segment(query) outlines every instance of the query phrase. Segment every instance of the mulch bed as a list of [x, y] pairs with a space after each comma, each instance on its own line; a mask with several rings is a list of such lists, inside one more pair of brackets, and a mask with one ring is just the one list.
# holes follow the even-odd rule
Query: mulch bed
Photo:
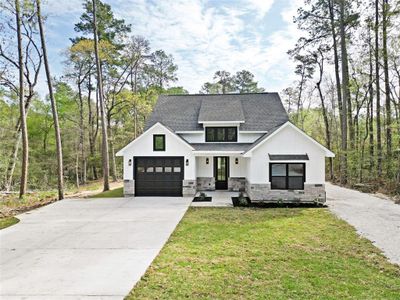
[[193, 202], [210, 202], [212, 201], [212, 197], [195, 197], [193, 200]]
[[248, 207], [251, 203], [250, 199], [249, 197], [245, 197], [246, 201], [247, 199], [247, 204], [245, 205], [241, 205], [241, 203], [239, 201], [239, 197], [231, 197], [232, 201], [234, 207]]

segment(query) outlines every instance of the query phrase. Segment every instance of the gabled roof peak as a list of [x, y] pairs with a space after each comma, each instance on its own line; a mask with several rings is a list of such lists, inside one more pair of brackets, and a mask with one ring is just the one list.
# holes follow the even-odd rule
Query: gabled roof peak
[[288, 116], [284, 108], [278, 93], [262, 93], [236, 94], [216, 94], [210, 95], [206, 94], [178, 95], [160, 95], [151, 115], [147, 120], [145, 129], [147, 129], [157, 122], [161, 122], [175, 131], [200, 131], [204, 128], [198, 121], [219, 121], [239, 121], [241, 131], [268, 131], [272, 128], [285, 122], [288, 120]]

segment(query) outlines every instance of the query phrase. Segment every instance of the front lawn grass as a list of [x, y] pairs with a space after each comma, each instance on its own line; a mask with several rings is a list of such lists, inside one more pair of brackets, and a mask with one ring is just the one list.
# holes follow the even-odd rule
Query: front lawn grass
[[284, 208], [262, 209], [206, 208], [190, 208], [167, 243], [141, 280], [126, 298], [129, 299], [294, 299], [400, 299], [400, 267], [390, 264], [369, 241], [358, 236], [353, 227], [332, 215], [328, 210], [320, 208]]
[[5, 218], [0, 218], [0, 230], [6, 228], [15, 224], [19, 222], [19, 219], [18, 219], [14, 217], [7, 217]]
[[103, 192], [91, 196], [88, 198], [110, 198], [123, 197], [123, 187], [120, 187], [115, 189]]
[[[15, 192], [10, 194], [0, 194], [0, 218], [8, 217], [24, 212], [47, 205], [56, 201], [58, 201], [58, 194], [57, 190], [48, 190], [28, 192], [22, 199], [19, 199], [19, 194]], [[101, 180], [97, 180], [95, 181], [91, 181], [84, 185], [82, 185], [78, 188], [74, 186], [65, 186], [65, 197], [79, 197], [86, 196], [92, 194], [98, 193], [102, 188], [103, 184]], [[110, 186], [117, 186], [121, 184], [118, 182], [113, 182]]]

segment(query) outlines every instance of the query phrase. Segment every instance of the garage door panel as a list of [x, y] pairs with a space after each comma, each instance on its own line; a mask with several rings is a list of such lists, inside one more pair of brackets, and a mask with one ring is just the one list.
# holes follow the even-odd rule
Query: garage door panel
[[183, 165], [184, 157], [137, 157], [135, 160], [135, 194], [138, 196], [182, 196], [182, 181], [184, 177]]

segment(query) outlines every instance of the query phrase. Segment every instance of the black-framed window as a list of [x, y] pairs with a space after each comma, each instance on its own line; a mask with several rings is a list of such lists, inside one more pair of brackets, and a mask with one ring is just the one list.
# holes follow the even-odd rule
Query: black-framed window
[[156, 151], [165, 151], [165, 135], [157, 134], [158, 135], [153, 135], [153, 150]]
[[237, 142], [237, 127], [206, 127], [206, 142]]
[[292, 190], [304, 190], [305, 174], [305, 163], [270, 163], [270, 177], [271, 189]]

